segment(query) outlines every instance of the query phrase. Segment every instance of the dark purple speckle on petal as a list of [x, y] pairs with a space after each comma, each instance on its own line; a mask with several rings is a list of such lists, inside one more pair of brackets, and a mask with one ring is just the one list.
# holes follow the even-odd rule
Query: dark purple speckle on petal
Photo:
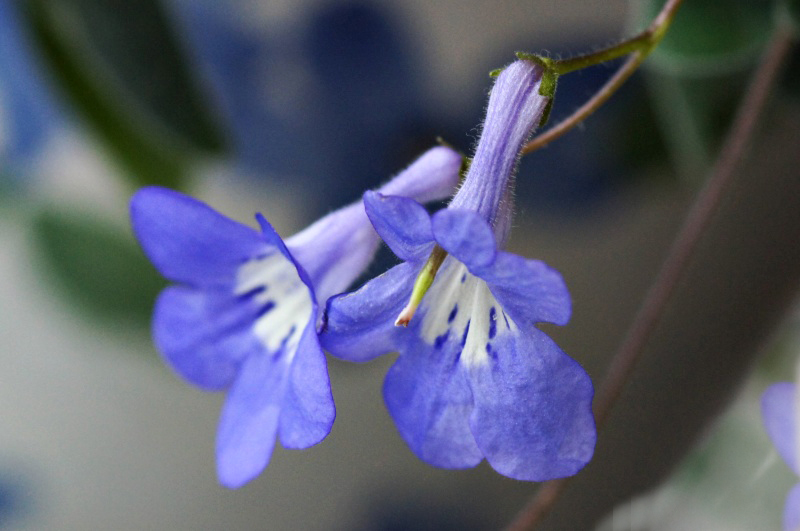
[[461, 347], [464, 347], [466, 343], [470, 325], [471, 320], [468, 320], [464, 330], [461, 342]]
[[270, 300], [265, 303], [259, 310], [256, 315], [255, 319], [258, 319], [273, 309], [276, 305], [274, 301]]
[[448, 323], [452, 323], [456, 316], [458, 311], [458, 306], [456, 303], [453, 308], [448, 317]]
[[434, 347], [437, 349], [441, 349], [444, 344], [447, 340], [449, 336], [451, 330], [447, 330], [443, 335], [437, 336], [434, 343]]

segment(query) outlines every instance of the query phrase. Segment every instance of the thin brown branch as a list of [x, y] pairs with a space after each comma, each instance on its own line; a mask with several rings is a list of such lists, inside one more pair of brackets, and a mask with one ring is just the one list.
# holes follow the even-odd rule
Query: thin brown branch
[[[674, 17], [683, 0], [668, 0], [660, 12], [647, 29], [635, 37], [624, 42], [628, 44], [641, 41], [649, 43], [647, 48], [631, 52], [631, 56], [594, 96], [567, 118], [547, 131], [535, 137], [524, 146], [521, 151], [522, 155], [530, 153], [548, 144], [561, 136], [579, 124], [607, 101], [636, 70], [662, 38]], [[602, 58], [607, 55], [608, 49], [584, 57], [579, 63], [595, 64], [587, 60], [594, 56]], [[624, 50], [625, 46], [617, 44], [617, 47]]]
[[594, 96], [567, 118], [552, 128], [529, 141], [521, 150], [522, 155], [530, 153], [540, 148], [558, 138], [573, 128], [594, 112], [614, 94], [619, 88], [636, 70], [643, 61], [645, 56], [640, 52], [635, 52], [619, 69]]
[[776, 31], [751, 81], [707, 183], [696, 199], [654, 283], [648, 293], [621, 347], [612, 361], [594, 405], [595, 415], [598, 426], [602, 426], [640, 356], [647, 341], [663, 313], [672, 294], [706, 228], [714, 216], [752, 137], [757, 122], [764, 108], [782, 65], [791, 47], [793, 36], [791, 31], [783, 28]]
[[[641, 355], [648, 340], [659, 321], [705, 230], [714, 216], [754, 133], [757, 123], [792, 45], [794, 34], [789, 28], [778, 28], [775, 33], [751, 81], [707, 183], [696, 199], [654, 283], [648, 292], [620, 348], [612, 361], [594, 404], [594, 408], [598, 431], [602, 428]], [[547, 515], [572, 478], [565, 478], [549, 482], [542, 487], [508, 528], [514, 531], [532, 530]]]

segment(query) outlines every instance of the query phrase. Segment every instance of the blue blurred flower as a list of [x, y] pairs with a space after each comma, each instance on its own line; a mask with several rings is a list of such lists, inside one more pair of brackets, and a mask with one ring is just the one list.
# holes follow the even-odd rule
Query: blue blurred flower
[[[575, 474], [592, 458], [596, 434], [591, 408], [593, 388], [587, 373], [534, 324], [541, 322], [567, 324], [571, 310], [569, 294], [560, 274], [542, 263], [499, 250], [506, 242], [511, 224], [513, 176], [520, 147], [540, 119], [547, 100], [538, 93], [542, 71], [531, 63], [518, 60], [503, 71], [492, 90], [482, 135], [464, 184], [446, 209], [431, 216], [414, 200], [368, 192], [364, 198], [366, 210], [378, 233], [403, 262], [352, 294], [333, 297], [328, 304], [322, 345], [338, 358], [361, 362], [392, 351], [401, 353], [384, 382], [384, 398], [403, 438], [420, 458], [436, 467], [457, 468], [474, 467], [484, 458], [500, 473], [513, 478], [539, 481]], [[418, 289], [427, 272], [436, 274], [426, 294]], [[436, 273], [435, 260], [447, 254]]]
[[[153, 319], [154, 341], [168, 364], [187, 381], [205, 390], [228, 390], [217, 435], [217, 469], [221, 484], [236, 488], [257, 476], [269, 461], [277, 435], [286, 448], [306, 448], [320, 442], [330, 431], [335, 414], [325, 359], [317, 338], [318, 303], [347, 288], [367, 266], [380, 243], [360, 202], [333, 212], [284, 242], [264, 218], [258, 215], [261, 233], [224, 217], [199, 201], [165, 188], [150, 187], [138, 191], [131, 200], [131, 221], [137, 237], [146, 254], [164, 276], [180, 285], [166, 288], [157, 301]], [[462, 157], [447, 147], [434, 147], [381, 189], [384, 193], [408, 195], [425, 202], [450, 196], [457, 181]]]
[[58, 107], [54, 101], [48, 87], [40, 75], [39, 66], [32, 51], [15, 5], [11, 2], [0, 2], [0, 160], [11, 168], [11, 173], [20, 177], [39, 153], [55, 127], [61, 120]]
[[375, 175], [385, 175], [396, 166], [395, 161], [407, 159], [404, 148], [422, 139], [427, 146], [434, 133], [420, 125], [424, 116], [420, 83], [421, 69], [410, 38], [393, 9], [370, 2], [352, 0], [293, 7], [298, 18], [278, 32], [257, 23], [246, 24], [244, 14], [254, 8], [246, 2], [219, 2], [178, 0], [174, 9], [197, 63], [213, 91], [219, 110], [229, 128], [236, 164], [247, 171], [301, 190], [306, 197], [308, 215], [326, 209], [329, 201], [342, 201], [370, 187]]
[[[761, 399], [762, 415], [765, 429], [782, 458], [796, 474], [800, 475], [800, 449], [797, 438], [797, 401], [797, 385], [786, 381], [771, 385], [763, 394]], [[786, 500], [783, 518], [783, 526], [785, 531], [797, 531], [800, 527], [800, 483], [791, 489]]]

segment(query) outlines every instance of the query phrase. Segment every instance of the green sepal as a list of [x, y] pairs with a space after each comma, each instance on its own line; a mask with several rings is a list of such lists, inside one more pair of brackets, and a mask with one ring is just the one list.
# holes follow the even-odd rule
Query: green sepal
[[[543, 73], [539, 90], [539, 94], [552, 99], [555, 95], [559, 75], [553, 68], [554, 60], [534, 54], [523, 52], [517, 52], [516, 57], [521, 60], [525, 60], [530, 61], [542, 67]], [[545, 110], [545, 114], [549, 114], [549, 110]], [[545, 118], [540, 126], [547, 120]]]
[[537, 127], [540, 128], [544, 127], [548, 121], [553, 107], [554, 101], [554, 97], [551, 97], [546, 104], [539, 122]]

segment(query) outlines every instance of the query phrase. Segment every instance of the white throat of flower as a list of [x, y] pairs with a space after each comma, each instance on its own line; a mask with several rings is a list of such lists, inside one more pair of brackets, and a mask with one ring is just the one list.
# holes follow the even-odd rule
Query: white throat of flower
[[518, 327], [504, 311], [483, 280], [469, 273], [465, 265], [449, 256], [422, 302], [420, 307], [423, 311], [420, 332], [423, 339], [431, 345], [441, 347], [443, 342], [454, 342], [462, 348], [459, 361], [469, 367], [486, 364], [495, 354], [493, 347], [494, 342], [510, 333], [515, 333]]
[[259, 310], [253, 329], [254, 334], [270, 353], [282, 351], [293, 356], [302, 333], [312, 317], [313, 305], [309, 289], [302, 281], [294, 264], [277, 250], [266, 255], [254, 258], [244, 263], [238, 270], [235, 291], [236, 296], [249, 296]]

